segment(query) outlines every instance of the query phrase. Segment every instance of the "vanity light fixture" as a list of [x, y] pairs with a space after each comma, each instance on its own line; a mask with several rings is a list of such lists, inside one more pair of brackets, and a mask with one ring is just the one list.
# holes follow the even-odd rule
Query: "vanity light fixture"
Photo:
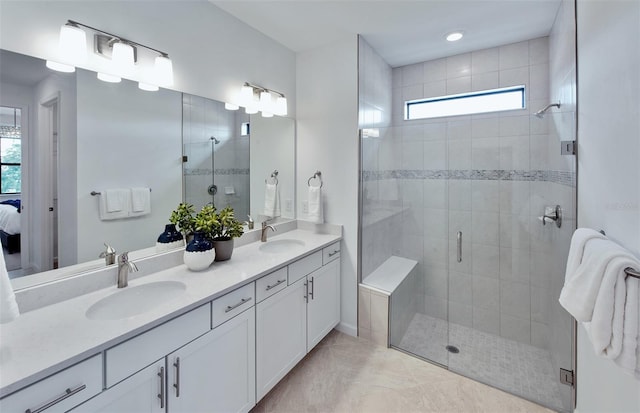
[[[108, 63], [98, 74], [99, 79], [108, 82], [120, 82], [122, 77], [139, 79], [139, 89], [153, 91], [158, 90], [159, 86], [168, 87], [173, 86], [173, 71], [172, 62], [167, 53], [128, 39], [69, 19], [66, 24], [61, 27], [60, 34], [58, 55], [61, 61], [47, 61], [47, 67], [54, 70], [66, 72], [74, 72], [76, 66], [85, 62], [87, 57], [87, 43], [85, 30], [93, 32], [94, 40], [94, 53], [106, 58]], [[141, 64], [142, 60], [154, 63]]]
[[[271, 117], [274, 115], [283, 116], [287, 116], [287, 100], [283, 93], [257, 85], [246, 82], [240, 89], [239, 106], [244, 107], [247, 114], [254, 114], [262, 111], [262, 117]], [[225, 108], [229, 110], [234, 110], [239, 105], [231, 104], [225, 104]], [[276, 97], [274, 102], [274, 95]]]
[[234, 111], [239, 109], [239, 106], [231, 103], [225, 102], [225, 109], [227, 110]]

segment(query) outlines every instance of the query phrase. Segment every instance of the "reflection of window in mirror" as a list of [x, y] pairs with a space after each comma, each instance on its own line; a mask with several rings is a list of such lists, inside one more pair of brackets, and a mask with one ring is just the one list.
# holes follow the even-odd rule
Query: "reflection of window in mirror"
[[21, 190], [21, 109], [1, 106], [0, 109], [0, 194], [19, 194]]
[[250, 123], [248, 122], [243, 122], [241, 126], [241, 136], [248, 136], [250, 133]]

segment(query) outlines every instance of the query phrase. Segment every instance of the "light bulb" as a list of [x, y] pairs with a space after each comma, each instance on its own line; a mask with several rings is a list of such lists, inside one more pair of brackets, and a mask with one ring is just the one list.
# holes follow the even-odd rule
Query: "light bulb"
[[118, 42], [113, 44], [112, 58], [112, 63], [115, 71], [120, 74], [127, 76], [130, 76], [133, 72], [135, 68], [134, 55], [134, 50], [132, 46], [128, 44], [122, 42]]
[[75, 66], [60, 63], [48, 60], [46, 62], [46, 67], [53, 70], [66, 73], [71, 73], [75, 72]]
[[155, 68], [154, 68], [157, 78], [158, 85], [167, 87], [172, 86], [174, 81], [173, 78], [173, 74], [172, 61], [166, 56], [159, 56], [155, 58]]
[[121, 82], [121, 78], [117, 76], [100, 72], [97, 73], [97, 78], [102, 81], [110, 83], [117, 83]]
[[141, 82], [138, 83], [138, 88], [145, 91], [158, 91], [159, 89], [159, 87], [155, 85], [147, 83]]
[[449, 33], [446, 37], [446, 40], [452, 42], [462, 39], [463, 35], [463, 33], [458, 31], [456, 32]]
[[245, 107], [245, 113], [248, 114], [254, 114], [258, 113], [258, 109], [256, 105], [254, 104]]
[[241, 105], [246, 107], [251, 105], [253, 104], [254, 96], [254, 92], [253, 94], [254, 89], [250, 86], [245, 85], [241, 87], [240, 96], [240, 101]]
[[59, 55], [64, 62], [77, 64], [86, 61], [87, 56], [86, 33], [80, 28], [72, 25], [68, 23], [62, 26], [60, 30], [59, 43]]
[[279, 116], [286, 116], [288, 112], [287, 107], [287, 101], [285, 97], [283, 96], [279, 96], [276, 100], [275, 106], [274, 113], [275, 114]]
[[232, 110], [232, 111], [240, 109], [239, 108], [239, 106], [234, 104], [225, 102], [225, 109], [228, 110]]

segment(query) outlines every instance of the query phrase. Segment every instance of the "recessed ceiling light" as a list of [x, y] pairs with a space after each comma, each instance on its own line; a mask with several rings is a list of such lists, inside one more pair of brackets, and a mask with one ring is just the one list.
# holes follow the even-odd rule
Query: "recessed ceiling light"
[[455, 31], [457, 32], [453, 32], [448, 34], [447, 33], [446, 40], [452, 42], [460, 40], [463, 36], [463, 32], [459, 31]]

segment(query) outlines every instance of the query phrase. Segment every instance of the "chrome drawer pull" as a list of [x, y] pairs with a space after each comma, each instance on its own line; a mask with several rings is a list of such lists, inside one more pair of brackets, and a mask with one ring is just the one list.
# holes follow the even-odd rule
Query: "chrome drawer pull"
[[341, 250], [337, 250], [333, 251], [334, 252], [328, 254], [329, 257], [331, 257], [339, 253], [340, 251]]
[[159, 373], [157, 374], [160, 378], [160, 392], [157, 396], [160, 400], [160, 408], [163, 409], [164, 407], [164, 401], [165, 395], [164, 391], [165, 387], [165, 378], [164, 367], [161, 367]]
[[230, 312], [231, 311], [252, 299], [252, 297], [247, 297], [249, 298], [244, 298], [238, 303], [232, 306], [227, 306], [225, 312], [226, 313]]
[[64, 394], [40, 407], [33, 410], [28, 408], [24, 413], [39, 413], [68, 398], [72, 396], [85, 389], [86, 389], [86, 385], [83, 384], [76, 388], [72, 390], [69, 388], [66, 389]]
[[310, 290], [309, 295], [313, 301], [314, 299], [314, 277], [311, 277], [311, 281], [310, 279], [309, 282], [311, 285], [311, 292]]
[[271, 285], [267, 285], [266, 287], [266, 291], [268, 291], [272, 289], [286, 281], [286, 279], [281, 279], [283, 280], [279, 280], [275, 283]]

